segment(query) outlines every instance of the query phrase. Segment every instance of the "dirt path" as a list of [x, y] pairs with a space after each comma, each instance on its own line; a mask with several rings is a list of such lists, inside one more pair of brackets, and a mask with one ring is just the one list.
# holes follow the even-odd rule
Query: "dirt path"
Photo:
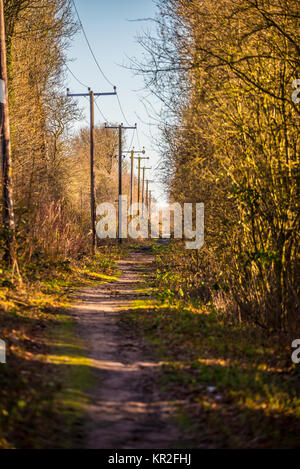
[[133, 253], [127, 260], [120, 262], [119, 267], [122, 273], [118, 281], [81, 292], [79, 296], [81, 301], [76, 307], [75, 313], [80, 335], [88, 346], [89, 356], [92, 360], [97, 385], [91, 390], [85, 429], [86, 439], [84, 444], [85, 448], [120, 449], [163, 448], [180, 447], [180, 436], [170, 418], [173, 408], [165, 399], [156, 382], [160, 364], [152, 358], [146, 346], [138, 339], [133, 331], [125, 331], [119, 324], [119, 320], [134, 299], [140, 296], [135, 290], [136, 285], [142, 281], [141, 274], [153, 260], [152, 255], [141, 253]]

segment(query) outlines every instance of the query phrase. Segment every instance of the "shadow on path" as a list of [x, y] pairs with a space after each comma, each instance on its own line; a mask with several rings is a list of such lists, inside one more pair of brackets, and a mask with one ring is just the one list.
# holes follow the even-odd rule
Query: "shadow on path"
[[181, 439], [177, 428], [172, 422], [171, 416], [174, 411], [174, 404], [168, 403], [156, 383], [161, 364], [151, 358], [148, 349], [134, 334], [124, 330], [119, 324], [120, 316], [130, 307], [130, 303], [137, 298], [143, 298], [143, 293], [138, 293], [135, 289], [138, 284], [142, 282], [141, 273], [151, 267], [153, 256], [148, 253], [132, 253], [128, 259], [119, 263], [119, 267], [122, 273], [117, 281], [94, 288], [84, 290], [78, 294], [80, 301], [75, 307], [73, 311], [81, 338], [85, 341], [95, 374], [96, 384], [90, 392], [90, 404], [88, 405], [85, 429], [86, 439], [84, 444], [85, 448], [120, 449], [131, 449], [150, 448], [154, 449], [183, 447], [184, 443]]

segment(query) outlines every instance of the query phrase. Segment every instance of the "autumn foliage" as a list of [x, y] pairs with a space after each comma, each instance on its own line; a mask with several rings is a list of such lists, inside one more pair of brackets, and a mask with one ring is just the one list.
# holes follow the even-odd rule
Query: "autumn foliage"
[[300, 17], [299, 4], [296, 0], [230, 0], [210, 1], [165, 0], [158, 2], [160, 11], [156, 19], [158, 37], [144, 36], [140, 40], [146, 51], [145, 62], [137, 66], [150, 88], [164, 103], [161, 147], [164, 155], [161, 165], [171, 198], [179, 202], [204, 202], [206, 207], [206, 245], [200, 254], [181, 252], [172, 265], [180, 274], [186, 295], [202, 295], [235, 316], [240, 321], [253, 322], [271, 330], [296, 330], [299, 320], [299, 156], [300, 145], [299, 124], [300, 107], [292, 99], [292, 82], [299, 77], [299, 21]]

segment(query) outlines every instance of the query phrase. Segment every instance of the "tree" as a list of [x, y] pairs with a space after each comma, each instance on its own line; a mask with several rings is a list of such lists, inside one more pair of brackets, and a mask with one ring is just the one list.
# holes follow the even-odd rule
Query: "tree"
[[13, 201], [12, 174], [11, 146], [10, 137], [9, 109], [8, 100], [8, 88], [6, 54], [6, 39], [4, 17], [3, 1], [0, 1], [0, 81], [2, 89], [2, 94], [0, 106], [1, 108], [1, 124], [2, 128], [1, 133], [1, 145], [2, 167], [3, 201], [2, 200], [3, 209], [4, 253], [4, 260], [7, 265], [9, 265], [16, 261], [15, 256], [15, 227]]
[[212, 297], [221, 291], [228, 309], [239, 313], [239, 319], [256, 322], [264, 327], [279, 329], [293, 328], [299, 319], [295, 313], [299, 308], [299, 109], [291, 100], [291, 84], [299, 71], [299, 13], [298, 2], [291, 0], [282, 1], [222, 0], [217, 3], [208, 0], [192, 2], [185, 0], [169, 0], [159, 3], [160, 13], [157, 19], [158, 31], [157, 38], [146, 36], [140, 40], [146, 51], [147, 62], [135, 65], [145, 77], [146, 84], [165, 105], [164, 115], [168, 121], [163, 132], [165, 152], [164, 177], [168, 184], [171, 197], [176, 200], [202, 202], [206, 203], [206, 243], [200, 273], [198, 260], [194, 267], [196, 287], [206, 283]]

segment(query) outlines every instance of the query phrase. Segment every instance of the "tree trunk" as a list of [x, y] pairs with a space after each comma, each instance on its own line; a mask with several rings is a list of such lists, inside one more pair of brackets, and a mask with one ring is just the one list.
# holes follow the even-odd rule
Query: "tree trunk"
[[8, 98], [7, 73], [6, 53], [5, 30], [3, 0], [0, 0], [0, 83], [1, 89], [0, 93], [1, 121], [1, 140], [2, 162], [3, 203], [3, 221], [4, 243], [4, 260], [7, 265], [10, 265], [15, 259], [14, 247], [15, 229], [13, 199], [12, 176], [11, 146], [10, 139], [9, 113]]

